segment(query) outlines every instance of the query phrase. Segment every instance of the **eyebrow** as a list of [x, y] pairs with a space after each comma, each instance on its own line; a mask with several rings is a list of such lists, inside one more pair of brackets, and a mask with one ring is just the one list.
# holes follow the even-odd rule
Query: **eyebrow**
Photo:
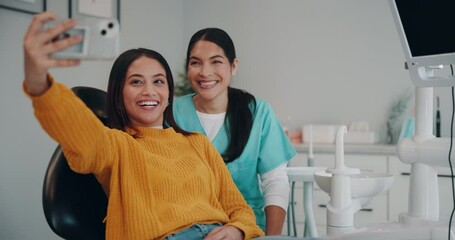
[[[213, 55], [215, 56], [212, 56], [208, 59], [211, 59], [209, 60], [217, 58], [221, 58], [225, 59], [226, 58], [221, 55]], [[193, 59], [200, 60], [200, 58], [194, 56], [190, 56], [190, 59]]]
[[[155, 74], [152, 76], [153, 78], [160, 77], [160, 76], [166, 78], [166, 76], [162, 73], [158, 73], [156, 74]], [[132, 77], [145, 77], [141, 74], [133, 74], [129, 76], [128, 75], [128, 79]]]

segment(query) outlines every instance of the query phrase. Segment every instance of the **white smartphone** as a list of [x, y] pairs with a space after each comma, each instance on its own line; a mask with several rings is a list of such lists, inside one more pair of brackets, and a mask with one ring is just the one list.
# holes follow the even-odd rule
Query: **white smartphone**
[[[62, 59], [100, 60], [111, 60], [116, 58], [119, 54], [120, 42], [120, 27], [117, 19], [81, 18], [83, 19], [78, 19], [78, 25], [53, 39], [54, 41], [71, 36], [80, 35], [84, 38], [80, 43], [62, 50], [56, 53], [52, 54], [51, 58]], [[56, 20], [46, 24], [44, 27], [45, 29], [53, 27], [63, 20]]]

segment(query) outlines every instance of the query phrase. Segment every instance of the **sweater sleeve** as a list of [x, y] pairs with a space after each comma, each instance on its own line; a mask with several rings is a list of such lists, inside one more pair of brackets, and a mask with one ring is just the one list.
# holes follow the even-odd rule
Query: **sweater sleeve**
[[250, 206], [247, 204], [242, 195], [236, 186], [221, 156], [218, 152], [204, 136], [205, 146], [209, 163], [214, 173], [218, 187], [217, 191], [219, 200], [226, 213], [228, 214], [230, 221], [226, 224], [234, 226], [243, 231], [246, 239], [250, 239], [255, 237], [264, 236], [262, 229], [257, 226], [254, 213]]
[[71, 168], [75, 171], [81, 173], [99, 173], [104, 170], [109, 165], [113, 158], [113, 151], [110, 151], [109, 143], [108, 130], [89, 108], [68, 88], [62, 84], [55, 82], [51, 76], [47, 76], [51, 86], [45, 93], [39, 96], [33, 96], [29, 95], [24, 91], [32, 101], [34, 109], [34, 114], [45, 131], [55, 140], [60, 144]]

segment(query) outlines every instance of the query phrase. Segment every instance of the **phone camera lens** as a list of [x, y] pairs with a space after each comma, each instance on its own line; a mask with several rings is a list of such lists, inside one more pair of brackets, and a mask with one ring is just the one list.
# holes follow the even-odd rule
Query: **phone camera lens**
[[107, 32], [104, 28], [102, 31], [101, 29], [101, 35], [104, 36], [108, 33]]
[[114, 23], [110, 22], [109, 24], [108, 22], [108, 28], [111, 29], [114, 27]]

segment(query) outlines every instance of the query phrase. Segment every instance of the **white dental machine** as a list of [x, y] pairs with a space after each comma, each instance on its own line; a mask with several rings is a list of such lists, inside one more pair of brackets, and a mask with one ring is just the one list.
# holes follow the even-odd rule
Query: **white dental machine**
[[[371, 180], [380, 184], [376, 192], [365, 194], [367, 189], [360, 191], [354, 189], [357, 181], [370, 177], [359, 174], [359, 170], [351, 169], [344, 165], [343, 156], [343, 136], [346, 129], [342, 125], [337, 132], [336, 160], [335, 167], [324, 172], [315, 173], [315, 181], [323, 190], [330, 194], [330, 199], [327, 210], [327, 239], [360, 239], [364, 240], [381, 239], [405, 239], [409, 240], [450, 239], [455, 239], [454, 232], [448, 221], [440, 219], [437, 167], [450, 167], [455, 163], [452, 151], [454, 144], [454, 138], [436, 138], [433, 134], [433, 87], [455, 87], [455, 79], [453, 75], [453, 66], [455, 62], [455, 0], [389, 0], [392, 13], [405, 54], [405, 68], [409, 71], [412, 81], [415, 86], [415, 99], [416, 116], [415, 133], [413, 137], [402, 139], [397, 146], [397, 154], [401, 162], [411, 165], [411, 170], [408, 201], [408, 211], [399, 215], [399, 222], [380, 224], [356, 229], [353, 225], [353, 215], [366, 200], [381, 192], [386, 191], [390, 182], [390, 176], [374, 175], [370, 176]], [[437, 69], [450, 68], [450, 74], [435, 74]]]
[[[450, 167], [454, 160], [453, 154], [449, 157], [449, 153], [453, 146], [453, 139], [447, 138], [436, 138], [433, 134], [433, 87], [455, 87], [455, 79], [453, 75], [453, 66], [455, 62], [455, 1], [449, 0], [433, 0], [429, 1], [417, 0], [389, 0], [394, 19], [406, 58], [405, 65], [415, 86], [416, 100], [415, 104], [416, 110], [416, 116], [415, 135], [411, 138], [406, 138], [398, 143], [397, 152], [399, 159], [404, 163], [411, 165], [411, 173], [409, 190], [408, 211], [400, 216], [400, 223], [408, 227], [424, 228], [432, 239], [454, 239], [453, 230], [450, 234], [448, 223], [440, 221], [438, 184], [436, 167]], [[451, 74], [443, 75], [434, 74], [435, 70], [449, 67], [452, 68]]]
[[[455, 232], [449, 224], [450, 220], [440, 220], [437, 167], [451, 167], [455, 163], [453, 155], [455, 138], [450, 133], [451, 138], [436, 138], [433, 133], [433, 87], [455, 87], [455, 79], [452, 68], [455, 63], [455, 0], [388, 0], [390, 5], [394, 22], [404, 50], [405, 60], [404, 67], [409, 71], [411, 79], [415, 87], [415, 133], [413, 137], [402, 139], [397, 146], [397, 154], [401, 162], [411, 165], [411, 169], [407, 212], [400, 214], [398, 222], [392, 222], [357, 228], [353, 225], [353, 216], [361, 207], [368, 203], [372, 198], [388, 189], [392, 183], [393, 176], [361, 171], [344, 165], [343, 137], [346, 130], [346, 126], [340, 126], [337, 132], [336, 141], [335, 167], [314, 173], [314, 179], [321, 189], [330, 195], [330, 200], [327, 206], [327, 235], [320, 239], [379, 240], [387, 239], [392, 240], [455, 240]], [[449, 68], [449, 74], [441, 74], [440, 69]], [[278, 238], [282, 239], [296, 239], [294, 238]]]

